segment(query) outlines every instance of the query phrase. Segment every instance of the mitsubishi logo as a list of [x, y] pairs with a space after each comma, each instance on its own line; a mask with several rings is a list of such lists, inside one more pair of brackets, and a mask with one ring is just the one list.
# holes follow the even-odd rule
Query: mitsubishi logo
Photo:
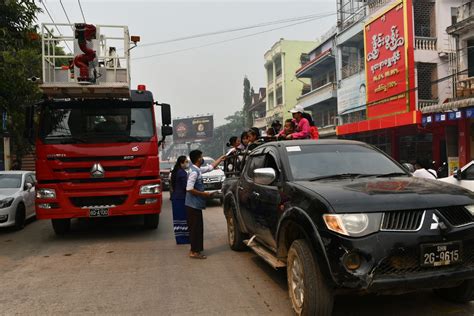
[[92, 167], [90, 172], [92, 177], [95, 178], [103, 178], [105, 175], [105, 171], [103, 167], [102, 167], [100, 163], [95, 163]]

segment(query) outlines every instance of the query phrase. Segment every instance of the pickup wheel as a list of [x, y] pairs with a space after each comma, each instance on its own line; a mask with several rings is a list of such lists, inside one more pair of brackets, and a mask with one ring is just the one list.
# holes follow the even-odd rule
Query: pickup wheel
[[229, 216], [227, 216], [227, 228], [228, 242], [231, 249], [235, 251], [241, 251], [245, 249], [246, 247], [244, 243], [244, 238], [243, 234], [240, 230], [238, 223], [235, 216], [235, 209], [233, 205], [231, 205], [231, 208]]
[[305, 240], [300, 239], [294, 241], [289, 249], [287, 261], [287, 278], [290, 298], [293, 308], [297, 315], [331, 315], [333, 307], [333, 296], [321, 273], [316, 259], [312, 251]]
[[70, 231], [71, 221], [70, 219], [52, 219], [51, 221], [55, 234], [60, 236], [65, 234]]
[[159, 214], [148, 214], [144, 215], [144, 227], [147, 229], [153, 230], [158, 228], [159, 222]]
[[472, 280], [467, 280], [460, 284], [459, 286], [452, 288], [435, 289], [434, 291], [436, 295], [437, 295], [443, 299], [456, 303], [469, 303], [470, 301], [474, 301], [474, 280], [470, 279]]

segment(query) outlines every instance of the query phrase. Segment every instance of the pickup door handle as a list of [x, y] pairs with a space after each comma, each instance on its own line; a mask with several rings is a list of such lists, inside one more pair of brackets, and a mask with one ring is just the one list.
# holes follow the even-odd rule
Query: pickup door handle
[[260, 197], [260, 194], [256, 192], [253, 192], [252, 195], [253, 197], [258, 198]]

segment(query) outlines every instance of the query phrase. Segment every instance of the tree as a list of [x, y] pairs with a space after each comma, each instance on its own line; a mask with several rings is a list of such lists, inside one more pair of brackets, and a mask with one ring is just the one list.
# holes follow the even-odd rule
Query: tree
[[244, 88], [243, 91], [243, 99], [244, 107], [243, 105], [244, 121], [244, 127], [249, 128], [250, 128], [253, 122], [251, 112], [249, 111], [251, 104], [252, 106], [253, 93], [254, 95], [253, 89], [251, 86], [249, 79], [245, 75], [243, 83]]
[[40, 92], [36, 84], [27, 79], [34, 76], [39, 77], [41, 73], [41, 44], [35, 23], [36, 15], [40, 10], [33, 0], [21, 0], [19, 1], [0, 1], [0, 8], [1, 15], [0, 22], [0, 111], [7, 113], [9, 118], [6, 131], [11, 138], [13, 146], [12, 150], [16, 157], [18, 163], [21, 159], [30, 149], [32, 145], [22, 136], [25, 129], [25, 106], [31, 106], [40, 99]]
[[206, 156], [210, 156], [216, 158], [224, 154], [225, 150], [225, 145], [228, 141], [230, 137], [235, 136], [240, 137], [241, 133], [245, 130], [244, 125], [244, 116], [242, 111], [238, 111], [224, 119], [229, 123], [222, 125], [215, 128], [213, 132], [213, 137], [212, 141], [205, 143], [201, 145], [202, 150]]

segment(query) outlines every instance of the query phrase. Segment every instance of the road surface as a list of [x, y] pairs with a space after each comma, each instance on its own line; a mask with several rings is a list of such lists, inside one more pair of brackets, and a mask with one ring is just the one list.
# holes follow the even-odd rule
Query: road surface
[[[82, 221], [73, 221], [72, 232], [61, 238], [55, 236], [48, 221], [33, 221], [22, 231], [0, 230], [0, 314], [35, 314], [39, 315], [56, 314], [169, 315], [292, 315], [286, 284], [285, 272], [273, 270], [251, 252], [233, 252], [227, 247], [225, 220], [220, 207], [213, 203], [205, 212], [205, 246], [208, 260], [195, 260], [187, 258], [188, 246], [174, 244], [170, 203], [166, 197], [159, 229], [155, 231], [146, 231], [141, 228], [139, 218], [132, 221], [122, 218], [108, 219], [96, 222]], [[456, 305], [443, 302], [429, 292], [395, 296], [337, 297], [334, 315], [474, 315], [474, 305]]]

